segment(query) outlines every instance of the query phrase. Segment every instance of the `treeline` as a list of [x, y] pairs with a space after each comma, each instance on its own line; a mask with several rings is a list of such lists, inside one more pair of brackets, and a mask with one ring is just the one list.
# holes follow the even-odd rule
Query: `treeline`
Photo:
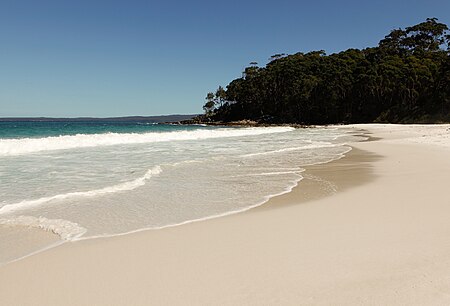
[[244, 119], [267, 123], [289, 123], [312, 124], [380, 122], [450, 122], [450, 35], [447, 25], [438, 22], [437, 18], [429, 18], [425, 22], [403, 29], [396, 29], [379, 42], [378, 46], [361, 50], [351, 49], [335, 54], [326, 55], [324, 51], [318, 51], [288, 55], [280, 54], [272, 56], [269, 63], [264, 67], [259, 67], [253, 61], [244, 71], [242, 77], [234, 80], [224, 89], [220, 86], [216, 93], [208, 93], [204, 107], [205, 115], [200, 119], [208, 121], [235, 121]]

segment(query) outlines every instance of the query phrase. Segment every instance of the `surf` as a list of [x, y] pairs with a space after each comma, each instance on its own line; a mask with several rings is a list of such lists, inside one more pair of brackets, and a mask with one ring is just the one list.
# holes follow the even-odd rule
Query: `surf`
[[91, 134], [82, 134], [58, 136], [54, 136], [42, 138], [1, 139], [0, 140], [0, 156], [10, 156], [28, 154], [37, 152], [61, 150], [80, 148], [89, 148], [107, 146], [150, 143], [207, 139], [252, 136], [293, 131], [294, 127], [257, 127], [253, 128], [231, 128], [209, 129], [183, 130], [179, 131], [165, 132], [129, 133], [115, 133]]

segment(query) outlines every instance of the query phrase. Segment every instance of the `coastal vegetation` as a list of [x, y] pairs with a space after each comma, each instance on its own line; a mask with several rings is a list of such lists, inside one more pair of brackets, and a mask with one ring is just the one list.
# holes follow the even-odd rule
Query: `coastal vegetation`
[[262, 123], [288, 123], [311, 124], [384, 122], [400, 123], [417, 122], [450, 122], [450, 35], [448, 25], [439, 22], [436, 18], [428, 18], [424, 22], [402, 29], [394, 29], [379, 42], [378, 46], [362, 49], [350, 49], [337, 53], [328, 55], [322, 50], [303, 53], [273, 55], [265, 67], [260, 67], [253, 61], [243, 72], [241, 77], [231, 81], [225, 88], [219, 87], [215, 93], [208, 93], [204, 107], [205, 114], [196, 119], [203, 121], [226, 122], [244, 120], [250, 120]]

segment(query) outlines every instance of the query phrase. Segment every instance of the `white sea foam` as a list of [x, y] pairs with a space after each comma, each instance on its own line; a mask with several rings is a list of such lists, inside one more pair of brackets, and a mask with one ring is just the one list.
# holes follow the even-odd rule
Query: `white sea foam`
[[19, 216], [6, 219], [0, 219], [0, 225], [17, 226], [23, 226], [41, 229], [58, 235], [61, 239], [69, 241], [81, 237], [87, 230], [76, 223], [61, 219], [50, 219], [43, 217], [23, 216]]
[[298, 168], [292, 171], [284, 171], [268, 172], [264, 172], [252, 174], [236, 175], [230, 177], [250, 177], [267, 176], [271, 176], [282, 175], [291, 174], [298, 175], [306, 170], [304, 169]]
[[[272, 197], [289, 192], [302, 178], [305, 165], [327, 162], [341, 157], [351, 148], [344, 145], [346, 139], [336, 139], [337, 132], [319, 129], [297, 130], [287, 127], [273, 128], [222, 128], [138, 134], [105, 134], [52, 137], [37, 139], [22, 139], [15, 142], [0, 140], [0, 194], [4, 195], [0, 201], [0, 224], [31, 226], [56, 233], [66, 240], [77, 240], [119, 235], [143, 230], [164, 228], [228, 215], [244, 211], [263, 204]], [[141, 150], [136, 144], [150, 142], [151, 150]], [[46, 154], [25, 154], [48, 150], [62, 150]], [[62, 149], [97, 147], [96, 149], [66, 151]], [[20, 154], [25, 155], [11, 158], [1, 157]], [[150, 165], [161, 165], [147, 171]], [[209, 138], [218, 138], [210, 141], [202, 141]], [[235, 137], [248, 135], [254, 137]], [[157, 176], [163, 170], [163, 175]]]
[[37, 199], [30, 200], [26, 200], [16, 203], [4, 205], [4, 206], [0, 208], [0, 214], [3, 214], [35, 207], [54, 200], [60, 200], [77, 197], [92, 197], [97, 196], [124, 191], [128, 191], [133, 190], [144, 185], [152, 176], [160, 174], [162, 171], [161, 167], [156, 166], [147, 171], [143, 176], [133, 180], [95, 190], [74, 192], [45, 197]]
[[327, 142], [316, 142], [313, 144], [311, 144], [298, 147], [292, 147], [275, 150], [263, 152], [254, 153], [242, 155], [241, 157], [245, 157], [245, 158], [258, 156], [265, 155], [275, 154], [280, 153], [294, 151], [298, 151], [310, 149], [316, 149], [320, 148], [335, 147], [339, 145], [329, 143]]
[[0, 156], [5, 156], [18, 155], [44, 151], [94, 147], [128, 144], [136, 144], [188, 140], [196, 140], [216, 138], [235, 137], [259, 135], [267, 134], [288, 132], [295, 129], [291, 127], [257, 127], [255, 128], [243, 128], [201, 129], [189, 131], [160, 132], [142, 133], [116, 133], [94, 134], [84, 134], [60, 136], [56, 137], [34, 138], [10, 139], [0, 139]]

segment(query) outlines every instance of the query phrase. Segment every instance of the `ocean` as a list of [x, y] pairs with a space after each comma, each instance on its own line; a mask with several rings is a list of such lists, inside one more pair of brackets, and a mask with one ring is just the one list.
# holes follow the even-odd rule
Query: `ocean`
[[[1, 235], [6, 231], [16, 228], [50, 231], [58, 235], [61, 242], [119, 235], [149, 229], [158, 229], [240, 212], [263, 204], [272, 197], [288, 192], [302, 180], [302, 173], [307, 165], [324, 163], [340, 158], [351, 149], [346, 143], [357, 138], [338, 128], [312, 128], [298, 129], [286, 126], [270, 127], [218, 127], [195, 125], [168, 125], [143, 122], [100, 122], [96, 121], [66, 122], [13, 121], [0, 123], [0, 246], [2, 237], [7, 237], [11, 246], [11, 239], [21, 239], [13, 235], [22, 235], [23, 231]], [[10, 261], [12, 256], [3, 256]], [[0, 264], [2, 256], [0, 249]]]

